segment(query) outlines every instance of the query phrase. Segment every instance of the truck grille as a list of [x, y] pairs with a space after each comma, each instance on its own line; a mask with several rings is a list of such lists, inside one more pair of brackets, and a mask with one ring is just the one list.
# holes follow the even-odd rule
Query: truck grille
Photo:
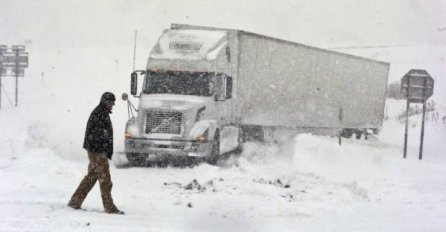
[[176, 134], [181, 134], [182, 113], [178, 112], [160, 111], [150, 111], [147, 113], [146, 124], [146, 134], [153, 133]]

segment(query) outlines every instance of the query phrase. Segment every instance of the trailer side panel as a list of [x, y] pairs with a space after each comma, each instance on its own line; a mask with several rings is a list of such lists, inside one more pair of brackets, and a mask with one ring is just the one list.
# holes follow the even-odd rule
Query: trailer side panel
[[389, 64], [385, 63], [311, 47], [254, 34], [241, 32], [239, 36], [239, 70], [237, 80], [236, 118], [239, 123], [250, 125], [297, 127], [340, 128], [342, 109], [342, 128], [380, 128], [382, 124]]

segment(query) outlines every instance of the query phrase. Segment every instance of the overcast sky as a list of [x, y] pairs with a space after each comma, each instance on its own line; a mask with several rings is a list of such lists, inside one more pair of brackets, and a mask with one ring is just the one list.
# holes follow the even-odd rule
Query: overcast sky
[[446, 45], [446, 0], [332, 0], [326, 1], [304, 0], [139, 0], [71, 0], [0, 0], [0, 44], [20, 44], [32, 40], [33, 46], [47, 47], [112, 46], [132, 46], [134, 38], [134, 30], [138, 30], [139, 39], [151, 47], [160, 34], [161, 30], [169, 27], [171, 23], [182, 23], [239, 29], [272, 36], [306, 44], [327, 47], [369, 45]]

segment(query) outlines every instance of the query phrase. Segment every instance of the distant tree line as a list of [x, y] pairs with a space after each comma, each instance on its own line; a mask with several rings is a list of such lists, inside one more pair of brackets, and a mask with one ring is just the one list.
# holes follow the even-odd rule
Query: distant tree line
[[[437, 110], [436, 112], [436, 102], [433, 100], [428, 100], [426, 103], [426, 120], [438, 121], [439, 117], [439, 114]], [[410, 106], [408, 111], [409, 116], [417, 115], [421, 115], [422, 113], [422, 106], [420, 106], [417, 104], [414, 106]], [[402, 120], [404, 119], [406, 115], [406, 111], [404, 110], [398, 115], [398, 119]]]
[[400, 99], [405, 99], [405, 96], [402, 95], [400, 89], [401, 84], [400, 81], [397, 81], [397, 82], [389, 84], [387, 88], [387, 98]]

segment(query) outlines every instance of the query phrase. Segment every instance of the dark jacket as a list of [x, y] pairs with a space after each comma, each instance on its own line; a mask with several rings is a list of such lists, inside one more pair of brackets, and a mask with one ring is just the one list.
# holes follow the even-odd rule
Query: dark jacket
[[95, 153], [104, 153], [110, 160], [113, 153], [113, 130], [112, 125], [109, 114], [111, 113], [106, 107], [104, 103], [100, 103], [91, 113], [87, 123], [84, 141], [83, 148], [90, 152]]

